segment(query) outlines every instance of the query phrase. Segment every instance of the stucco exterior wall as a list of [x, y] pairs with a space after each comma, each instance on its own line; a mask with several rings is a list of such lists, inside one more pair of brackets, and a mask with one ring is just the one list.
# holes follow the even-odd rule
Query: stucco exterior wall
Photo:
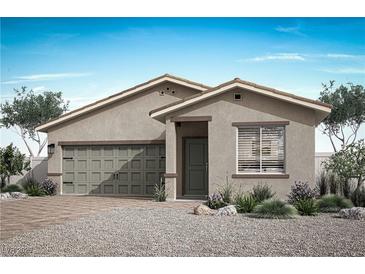
[[[49, 129], [48, 132], [48, 144], [55, 143], [55, 154], [49, 155], [48, 164], [48, 172], [50, 177], [61, 184], [62, 162], [62, 147], [57, 143], [67, 141], [71, 142], [76, 141], [94, 141], [147, 140], [165, 140], [165, 124], [155, 120], [149, 116], [149, 111], [154, 109], [197, 93], [198, 91], [185, 87], [170, 83], [165, 83], [118, 102], [116, 102], [103, 108], [90, 113], [85, 114], [79, 117]], [[164, 96], [159, 95], [161, 90], [165, 91]]]
[[[285, 198], [290, 189], [291, 184], [298, 180], [307, 181], [313, 185], [314, 183], [315, 126], [315, 114], [313, 110], [247, 91], [236, 89], [171, 114], [167, 118], [182, 116], [204, 116], [208, 115], [212, 116], [212, 121], [208, 122], [209, 170], [209, 193], [216, 191], [217, 187], [224, 184], [227, 178], [234, 185], [237, 190], [248, 191], [258, 183], [268, 183], [280, 198]], [[232, 126], [232, 122], [262, 122], [264, 121], [289, 121], [289, 125], [286, 126], [286, 140], [285, 145], [286, 161], [286, 173], [290, 175], [288, 179], [276, 178], [232, 178], [232, 174], [236, 174], [236, 127]], [[234, 101], [234, 93], [242, 93], [242, 101]]]

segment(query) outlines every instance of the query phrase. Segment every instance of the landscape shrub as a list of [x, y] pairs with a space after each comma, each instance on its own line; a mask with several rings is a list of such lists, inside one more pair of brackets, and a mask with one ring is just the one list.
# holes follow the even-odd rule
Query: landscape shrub
[[42, 196], [46, 195], [46, 193], [38, 182], [32, 178], [28, 178], [24, 181], [23, 186], [23, 188], [26, 193], [30, 196]]
[[2, 189], [2, 192], [21, 192], [22, 190], [20, 186], [16, 184], [12, 184], [8, 185]]
[[155, 184], [154, 189], [153, 197], [156, 202], [162, 202], [166, 201], [167, 195], [164, 182], [163, 184], [161, 181], [159, 184]]
[[221, 195], [224, 202], [228, 204], [232, 202], [233, 192], [233, 185], [227, 181], [225, 185], [221, 186], [218, 191], [220, 195]]
[[317, 178], [317, 183], [316, 181], [318, 192], [319, 195], [322, 196], [326, 195], [328, 192], [328, 185], [327, 174], [323, 169]]
[[296, 181], [292, 187], [291, 185], [291, 191], [289, 195], [288, 196], [288, 201], [290, 204], [294, 204], [300, 200], [307, 199], [313, 199], [316, 195], [316, 191], [310, 188], [309, 184], [306, 182]]
[[257, 204], [257, 203], [253, 197], [249, 194], [238, 193], [235, 197], [234, 200], [235, 206], [237, 210], [238, 213], [248, 213], [252, 212], [255, 207]]
[[341, 197], [337, 195], [332, 194], [330, 195], [326, 195], [322, 197], [322, 198], [318, 200], [317, 205], [319, 209], [320, 212], [338, 212], [343, 208], [351, 208], [353, 205], [351, 201], [347, 199]]
[[221, 194], [219, 193], [215, 193], [210, 195], [209, 194], [206, 204], [209, 208], [214, 209], [218, 209], [227, 205], [223, 200], [223, 198]]
[[48, 178], [45, 179], [45, 180], [40, 183], [40, 187], [42, 188], [46, 195], [56, 195], [57, 193], [57, 188], [58, 184], [50, 179]]
[[365, 187], [360, 187], [362, 188], [358, 188], [352, 193], [351, 198], [352, 203], [357, 207], [365, 207]]
[[251, 195], [257, 203], [260, 203], [264, 201], [265, 200], [271, 199], [275, 194], [276, 193], [272, 192], [271, 187], [266, 184], [263, 185], [259, 184], [255, 186], [254, 185]]
[[253, 211], [254, 215], [252, 216], [260, 218], [281, 219], [286, 219], [295, 217], [297, 215], [297, 211], [296, 208], [291, 205], [290, 205], [283, 201], [275, 199], [276, 200], [267, 200], [263, 202], [263, 203], [256, 206]]
[[294, 205], [300, 215], [310, 216], [314, 216], [317, 215], [318, 211], [318, 207], [316, 203], [315, 199], [311, 198], [307, 199], [301, 199], [297, 201]]

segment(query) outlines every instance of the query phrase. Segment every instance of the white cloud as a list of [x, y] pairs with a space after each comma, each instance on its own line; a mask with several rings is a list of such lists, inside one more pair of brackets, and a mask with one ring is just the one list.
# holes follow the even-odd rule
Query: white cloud
[[305, 36], [305, 34], [300, 31], [300, 27], [298, 26], [282, 27], [284, 26], [278, 26], [274, 29], [279, 32], [292, 34], [301, 36]]
[[348, 54], [334, 53], [330, 53], [325, 56], [329, 58], [340, 59], [350, 59], [354, 58], [361, 57], [361, 55], [354, 55]]
[[35, 81], [45, 81], [61, 79], [70, 78], [82, 77], [92, 75], [91, 73], [80, 73], [69, 72], [65, 73], [58, 73], [38, 74], [19, 76], [13, 77], [14, 80], [10, 80], [1, 82], [3, 84], [16, 84], [24, 82]]
[[[260, 56], [248, 59], [245, 60], [248, 61], [259, 62], [270, 61], [305, 61], [305, 56], [297, 53], [278, 53], [276, 54]], [[243, 60], [238, 60], [241, 61]]]
[[320, 71], [335, 74], [365, 74], [365, 68], [353, 68], [347, 67], [349, 68], [342, 68], [324, 69], [320, 69]]
[[31, 89], [35, 92], [35, 93], [44, 91], [47, 89], [43, 86], [38, 86]]

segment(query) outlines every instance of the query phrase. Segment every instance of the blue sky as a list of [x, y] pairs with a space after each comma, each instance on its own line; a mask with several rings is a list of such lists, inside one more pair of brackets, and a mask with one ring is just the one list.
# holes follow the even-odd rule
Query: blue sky
[[[162, 74], [169, 73], [213, 86], [237, 77], [314, 99], [318, 98], [322, 83], [333, 79], [340, 83], [350, 82], [365, 85], [365, 19], [357, 18], [22, 18], [1, 18], [1, 100], [11, 99], [14, 94], [13, 89], [24, 85], [38, 92], [45, 90], [62, 91], [65, 98], [69, 100], [72, 109], [140, 83]], [[8, 130], [1, 129], [1, 146], [13, 142], [23, 149], [21, 141], [15, 134]], [[331, 147], [326, 138], [317, 133], [316, 151], [330, 151]], [[363, 127], [359, 137], [365, 137], [365, 132]]]

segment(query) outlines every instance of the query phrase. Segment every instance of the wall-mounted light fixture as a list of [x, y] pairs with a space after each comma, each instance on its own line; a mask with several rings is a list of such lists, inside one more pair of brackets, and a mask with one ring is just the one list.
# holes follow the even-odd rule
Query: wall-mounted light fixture
[[48, 154], [50, 155], [54, 154], [55, 150], [55, 144], [49, 144], [48, 147]]

